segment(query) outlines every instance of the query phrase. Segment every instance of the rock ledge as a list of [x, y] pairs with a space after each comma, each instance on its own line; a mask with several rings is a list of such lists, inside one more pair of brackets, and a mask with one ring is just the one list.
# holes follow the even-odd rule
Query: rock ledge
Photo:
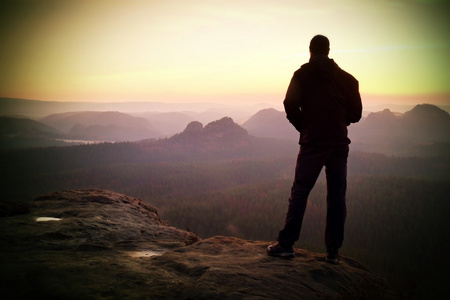
[[[27, 204], [28, 212], [0, 218], [0, 288], [6, 299], [40, 298], [59, 299], [287, 299], [393, 299], [393, 293], [388, 290], [385, 281], [350, 258], [344, 257], [339, 265], [325, 264], [324, 255], [296, 249], [296, 258], [287, 260], [267, 256], [265, 252], [268, 242], [243, 240], [238, 238], [218, 236], [202, 240], [193, 233], [175, 228], [159, 219], [156, 209], [138, 199], [106, 190], [90, 189], [58, 192], [41, 196]], [[51, 221], [37, 222], [37, 217], [55, 218]]]

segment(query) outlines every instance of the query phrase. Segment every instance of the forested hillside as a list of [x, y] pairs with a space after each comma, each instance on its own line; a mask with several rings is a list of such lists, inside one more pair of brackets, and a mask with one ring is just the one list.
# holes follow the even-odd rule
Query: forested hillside
[[0, 151], [10, 149], [27, 148], [31, 146], [44, 146], [68, 145], [65, 143], [56, 139], [63, 138], [63, 133], [53, 128], [37, 121], [25, 118], [0, 116]]
[[72, 112], [57, 114], [53, 114], [41, 119], [40, 122], [59, 130], [63, 132], [67, 139], [79, 140], [110, 141], [135, 141], [157, 136], [159, 133], [151, 125], [149, 121], [141, 117], [134, 117], [124, 113], [107, 111], [107, 112], [86, 111], [84, 112]]

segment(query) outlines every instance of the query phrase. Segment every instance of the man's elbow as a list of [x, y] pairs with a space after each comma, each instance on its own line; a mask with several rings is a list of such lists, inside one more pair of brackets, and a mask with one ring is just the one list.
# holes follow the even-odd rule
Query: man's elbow
[[361, 115], [360, 113], [359, 115], [355, 115], [347, 119], [347, 124], [350, 125], [350, 123], [356, 123], [360, 121], [362, 116]]

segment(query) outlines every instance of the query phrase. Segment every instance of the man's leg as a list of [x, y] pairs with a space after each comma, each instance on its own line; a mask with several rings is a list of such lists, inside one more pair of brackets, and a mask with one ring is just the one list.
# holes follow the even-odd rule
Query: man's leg
[[342, 245], [344, 237], [344, 228], [346, 216], [346, 193], [347, 161], [349, 148], [348, 145], [339, 145], [341, 146], [336, 146], [325, 165], [326, 169], [327, 187], [327, 210], [325, 236], [325, 245], [329, 251], [337, 251]]
[[291, 195], [289, 199], [289, 204], [284, 227], [279, 233], [278, 242], [282, 247], [291, 247], [299, 239], [303, 218], [306, 208], [308, 196], [316, 181], [325, 162], [329, 152], [329, 147], [307, 146], [302, 146], [298, 155], [297, 160], [294, 183], [291, 189]]

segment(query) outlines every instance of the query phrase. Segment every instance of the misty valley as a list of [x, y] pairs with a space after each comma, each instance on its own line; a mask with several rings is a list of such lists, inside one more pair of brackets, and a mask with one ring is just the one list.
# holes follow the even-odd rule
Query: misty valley
[[[298, 135], [285, 118], [285, 113], [271, 108], [258, 110], [249, 116], [224, 110], [228, 115], [212, 113], [208, 119], [204, 114], [183, 111], [139, 114], [100, 111], [62, 112], [36, 118], [6, 115], [0, 116], [0, 163], [2, 171], [0, 178], [0, 215], [5, 216], [13, 214], [16, 206], [47, 192], [86, 188], [101, 188], [140, 198], [157, 209], [160, 217], [175, 226], [194, 232], [203, 238], [221, 235], [253, 240], [274, 241], [283, 224], [298, 150]], [[372, 271], [382, 275], [407, 298], [415, 294], [434, 295], [442, 291], [450, 261], [445, 259], [450, 248], [448, 237], [450, 206], [448, 202], [450, 194], [450, 115], [434, 105], [423, 104], [401, 114], [385, 110], [368, 114], [358, 123], [349, 126], [349, 136], [352, 140], [348, 166], [348, 217], [342, 255], [357, 259]], [[296, 247], [323, 253], [323, 236], [326, 205], [326, 185], [323, 173], [310, 195], [300, 239]], [[89, 141], [108, 141], [89, 145]], [[80, 141], [77, 145], [62, 140]]]

